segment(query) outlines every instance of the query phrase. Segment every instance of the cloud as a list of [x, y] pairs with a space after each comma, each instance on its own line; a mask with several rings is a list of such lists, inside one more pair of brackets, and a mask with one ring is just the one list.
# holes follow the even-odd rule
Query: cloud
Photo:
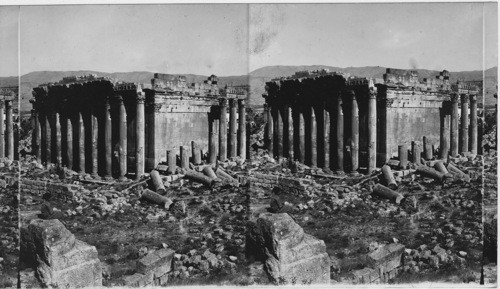
[[272, 5], [267, 4], [263, 5], [250, 5], [250, 34], [249, 53], [254, 54], [259, 54], [265, 51], [272, 43], [286, 23], [286, 16], [282, 9], [280, 9], [279, 5]]

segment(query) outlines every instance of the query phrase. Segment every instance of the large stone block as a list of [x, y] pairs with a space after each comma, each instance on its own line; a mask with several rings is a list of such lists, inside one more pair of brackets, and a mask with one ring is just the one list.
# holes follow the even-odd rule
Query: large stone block
[[384, 272], [388, 272], [400, 266], [401, 264], [401, 256], [404, 251], [405, 247], [400, 244], [391, 243], [385, 246], [379, 248], [367, 256], [367, 260], [370, 267], [376, 269], [382, 267]]
[[272, 281], [301, 284], [316, 283], [329, 283], [330, 277], [330, 260], [326, 251], [326, 247], [323, 241], [304, 233], [303, 229], [286, 213], [277, 214], [263, 213], [259, 217], [255, 225], [252, 229], [249, 240], [251, 244], [247, 248], [254, 248], [263, 247], [266, 255], [265, 267]]
[[173, 257], [175, 253], [172, 249], [161, 249], [156, 251], [155, 251], [148, 254], [144, 257], [137, 261], [137, 265], [136, 266], [137, 272], [144, 274], [153, 271], [157, 269], [160, 270], [155, 274], [159, 277], [165, 273], [170, 271], [171, 266]]
[[94, 259], [71, 266], [61, 270], [55, 270], [43, 262], [37, 267], [37, 272], [39, 279], [45, 286], [61, 288], [72, 288], [91, 287], [102, 286], [102, 268], [99, 259]]
[[50, 266], [53, 264], [52, 260], [53, 256], [62, 255], [71, 250], [75, 244], [75, 238], [73, 234], [67, 230], [59, 220], [55, 219], [50, 220], [34, 219], [29, 223], [29, 229], [36, 253], [42, 260]]

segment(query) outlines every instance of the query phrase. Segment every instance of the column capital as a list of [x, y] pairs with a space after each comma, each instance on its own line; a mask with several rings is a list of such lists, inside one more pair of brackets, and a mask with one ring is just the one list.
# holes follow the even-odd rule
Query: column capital
[[461, 103], [468, 104], [469, 102], [469, 95], [467, 94], [462, 94], [460, 95], [461, 97]]
[[221, 98], [220, 101], [220, 106], [227, 106], [228, 102], [228, 99], [226, 98]]
[[349, 99], [354, 99], [356, 98], [356, 94], [355, 94], [354, 90], [347, 90], [345, 93], [347, 97], [351, 98]]
[[370, 99], [376, 99], [377, 93], [377, 92], [373, 90], [369, 90], [368, 95]]
[[137, 92], [136, 100], [138, 104], [144, 104], [145, 102], [145, 93], [141, 91], [139, 92]]
[[6, 99], [5, 101], [5, 105], [7, 109], [13, 108], [12, 107], [12, 100], [10, 99]]
[[476, 101], [477, 101], [477, 95], [475, 94], [471, 94], [470, 96], [470, 100], [471, 102]]
[[123, 97], [120, 95], [115, 95], [115, 100], [119, 102], [120, 104], [123, 103]]
[[245, 105], [245, 99], [238, 99], [239, 106], [240, 105]]
[[453, 93], [451, 94], [450, 95], [450, 99], [452, 103], [457, 103], [458, 101], [458, 99], [459, 97], [457, 93]]

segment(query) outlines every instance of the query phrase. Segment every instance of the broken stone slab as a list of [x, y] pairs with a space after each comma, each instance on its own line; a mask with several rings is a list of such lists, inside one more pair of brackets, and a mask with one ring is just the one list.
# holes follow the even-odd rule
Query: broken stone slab
[[137, 261], [136, 268], [138, 273], [146, 274], [151, 273], [153, 274], [153, 278], [157, 278], [169, 272], [170, 272], [173, 258], [175, 253], [173, 250], [166, 248], [158, 250], [149, 253], [144, 257]]
[[165, 194], [166, 190], [163, 183], [162, 179], [158, 171], [154, 170], [153, 169], [150, 173], [150, 176], [155, 193], [156, 192], [160, 194]]
[[169, 209], [170, 205], [173, 203], [171, 199], [156, 193], [148, 189], [146, 189], [142, 191], [141, 198], [153, 203], [163, 206], [165, 209]]
[[41, 260], [50, 266], [54, 263], [52, 259], [56, 256], [65, 254], [73, 248], [76, 240], [73, 234], [65, 228], [65, 226], [57, 219], [45, 220], [39, 219], [33, 219], [30, 223], [28, 227], [32, 240], [35, 253]]
[[367, 261], [370, 267], [376, 269], [382, 268], [382, 272], [388, 272], [400, 266], [401, 266], [401, 258], [405, 248], [402, 244], [391, 243], [387, 245], [383, 246], [372, 252], [367, 255]]
[[190, 170], [185, 173], [184, 177], [191, 180], [201, 183], [207, 186], [208, 187], [212, 187], [214, 184], [215, 180], [193, 170]]
[[389, 200], [393, 201], [397, 204], [400, 204], [401, 200], [405, 197], [404, 196], [380, 184], [376, 184], [373, 189], [372, 193], [378, 196], [389, 199]]
[[382, 172], [389, 188], [393, 189], [397, 189], [397, 184], [391, 169], [388, 165], [384, 165], [382, 168]]

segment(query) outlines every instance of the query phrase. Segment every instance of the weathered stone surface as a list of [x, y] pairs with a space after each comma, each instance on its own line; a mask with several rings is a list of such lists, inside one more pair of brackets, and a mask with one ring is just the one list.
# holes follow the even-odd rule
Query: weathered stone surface
[[385, 246], [379, 248], [372, 253], [368, 254], [367, 259], [370, 267], [376, 269], [382, 267], [384, 272], [390, 271], [401, 265], [401, 257], [404, 251], [405, 247], [400, 244], [392, 243]]
[[138, 261], [136, 266], [137, 272], [144, 274], [157, 268], [168, 264], [168, 270], [169, 272], [173, 257], [175, 253], [172, 249], [161, 249], [150, 253]]
[[[250, 243], [246, 250], [259, 247], [263, 248], [266, 256], [265, 267], [271, 279], [276, 282], [280, 281], [303, 283], [329, 283], [330, 275], [329, 257], [326, 251], [326, 247], [323, 241], [304, 233], [303, 229], [286, 213], [277, 214], [265, 213], [260, 215], [255, 225], [249, 233], [247, 244]], [[257, 256], [264, 252], [254, 252]]]
[[26, 240], [32, 244], [25, 247], [31, 247], [36, 257], [37, 267], [37, 276], [44, 286], [64, 288], [73, 288], [102, 285], [102, 271], [96, 248], [76, 239], [72, 233], [68, 231], [58, 219], [47, 220], [33, 219], [28, 226], [29, 238]]

